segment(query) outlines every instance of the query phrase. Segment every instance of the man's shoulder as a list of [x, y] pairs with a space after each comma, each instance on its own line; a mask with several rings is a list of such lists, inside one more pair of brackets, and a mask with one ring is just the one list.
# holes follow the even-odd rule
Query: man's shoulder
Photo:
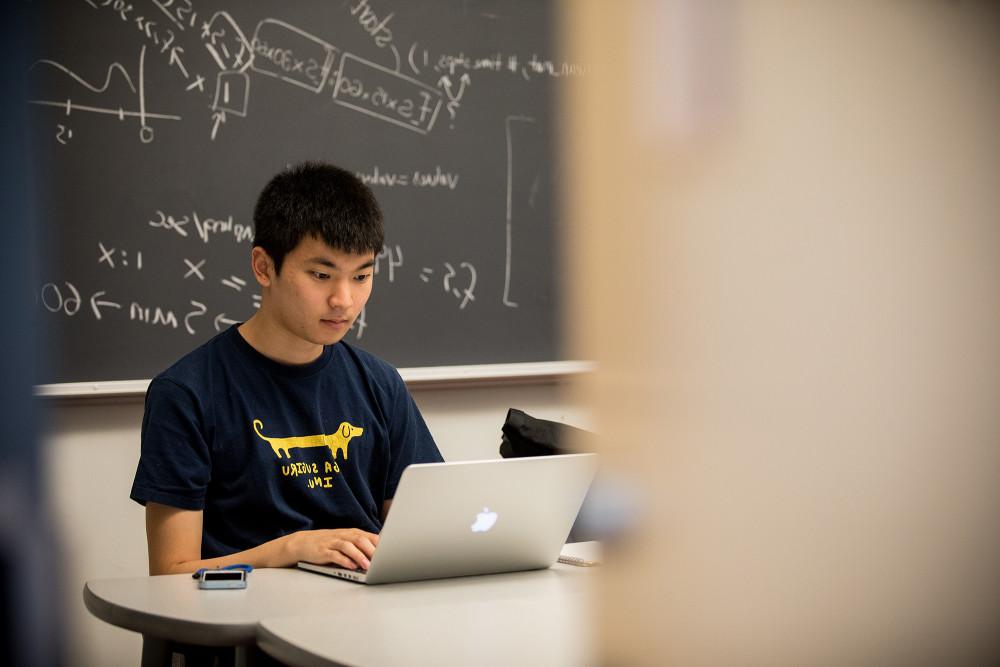
[[397, 370], [393, 365], [370, 352], [340, 340], [334, 347], [334, 353], [340, 355], [354, 366], [361, 375], [381, 385], [390, 385], [402, 384], [402, 380]]
[[208, 377], [213, 366], [221, 361], [231, 343], [228, 339], [231, 335], [231, 329], [220, 333], [186, 354], [154, 378], [153, 383], [169, 382], [189, 389], [203, 385]]

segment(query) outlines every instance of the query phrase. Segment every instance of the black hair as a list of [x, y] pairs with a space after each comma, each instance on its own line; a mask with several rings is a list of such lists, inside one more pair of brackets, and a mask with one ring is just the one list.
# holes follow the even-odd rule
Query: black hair
[[371, 189], [352, 173], [333, 165], [319, 162], [306, 162], [288, 168], [274, 176], [261, 192], [256, 203], [253, 216], [255, 231], [253, 245], [263, 248], [274, 261], [276, 274], [280, 272], [284, 258], [306, 237], [313, 236], [340, 251], [358, 254], [381, 251], [384, 240], [382, 212]]

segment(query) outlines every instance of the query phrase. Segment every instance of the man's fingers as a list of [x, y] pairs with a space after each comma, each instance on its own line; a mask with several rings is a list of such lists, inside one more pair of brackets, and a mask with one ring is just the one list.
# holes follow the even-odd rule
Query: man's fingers
[[334, 564], [347, 569], [355, 569], [359, 566], [348, 557], [339, 551], [331, 549], [328, 552], [329, 561]]
[[378, 535], [358, 529], [353, 529], [343, 537], [352, 543], [366, 555], [366, 557], [371, 558], [378, 543]]
[[342, 567], [368, 569], [372, 558], [379, 541], [379, 535], [358, 529], [336, 529], [325, 531], [316, 531], [315, 536], [321, 537], [328, 562], [332, 562]]
[[355, 546], [369, 559], [373, 557], [376, 545], [370, 538], [370, 534], [364, 534], [354, 541]]
[[358, 567], [367, 570], [370, 564], [367, 556], [353, 543], [347, 540], [343, 540], [339, 546], [339, 551], [348, 558], [354, 562], [354, 567]]

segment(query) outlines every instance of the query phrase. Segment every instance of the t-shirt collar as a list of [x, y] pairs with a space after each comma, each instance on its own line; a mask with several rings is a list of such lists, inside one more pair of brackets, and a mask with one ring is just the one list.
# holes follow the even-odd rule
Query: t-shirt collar
[[265, 367], [272, 373], [288, 377], [305, 377], [319, 372], [327, 366], [332, 356], [334, 346], [330, 345], [324, 346], [322, 352], [317, 359], [305, 364], [286, 364], [278, 362], [265, 356], [248, 343], [239, 332], [238, 328], [241, 323], [232, 325], [226, 332], [226, 336], [248, 360], [257, 365]]

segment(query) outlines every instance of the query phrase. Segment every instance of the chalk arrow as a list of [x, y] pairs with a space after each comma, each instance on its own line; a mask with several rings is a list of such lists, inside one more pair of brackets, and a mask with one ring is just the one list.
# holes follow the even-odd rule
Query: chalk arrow
[[452, 83], [450, 79], [447, 75], [442, 75], [438, 81], [438, 86], [443, 88], [446, 93], [451, 101], [456, 99], [453, 94], [451, 89]]
[[94, 293], [90, 300], [90, 304], [96, 319], [99, 320], [103, 317], [100, 309], [106, 307], [120, 309], [122, 304], [110, 301], [97, 300], [107, 292], [103, 291], [99, 291]]
[[438, 81], [438, 85], [443, 88], [449, 98], [453, 102], [458, 102], [461, 98], [467, 85], [471, 84], [471, 78], [468, 73], [464, 73], [459, 80], [460, 86], [457, 94], [452, 91], [452, 80], [446, 75], [441, 76]]
[[237, 321], [226, 318], [224, 313], [220, 313], [214, 320], [214, 325], [217, 331], [221, 331], [223, 326], [229, 326], [237, 323]]
[[225, 112], [221, 111], [217, 111], [212, 115], [214, 122], [211, 134], [211, 140], [215, 140], [217, 132], [220, 125], [226, 123], [226, 117]]

